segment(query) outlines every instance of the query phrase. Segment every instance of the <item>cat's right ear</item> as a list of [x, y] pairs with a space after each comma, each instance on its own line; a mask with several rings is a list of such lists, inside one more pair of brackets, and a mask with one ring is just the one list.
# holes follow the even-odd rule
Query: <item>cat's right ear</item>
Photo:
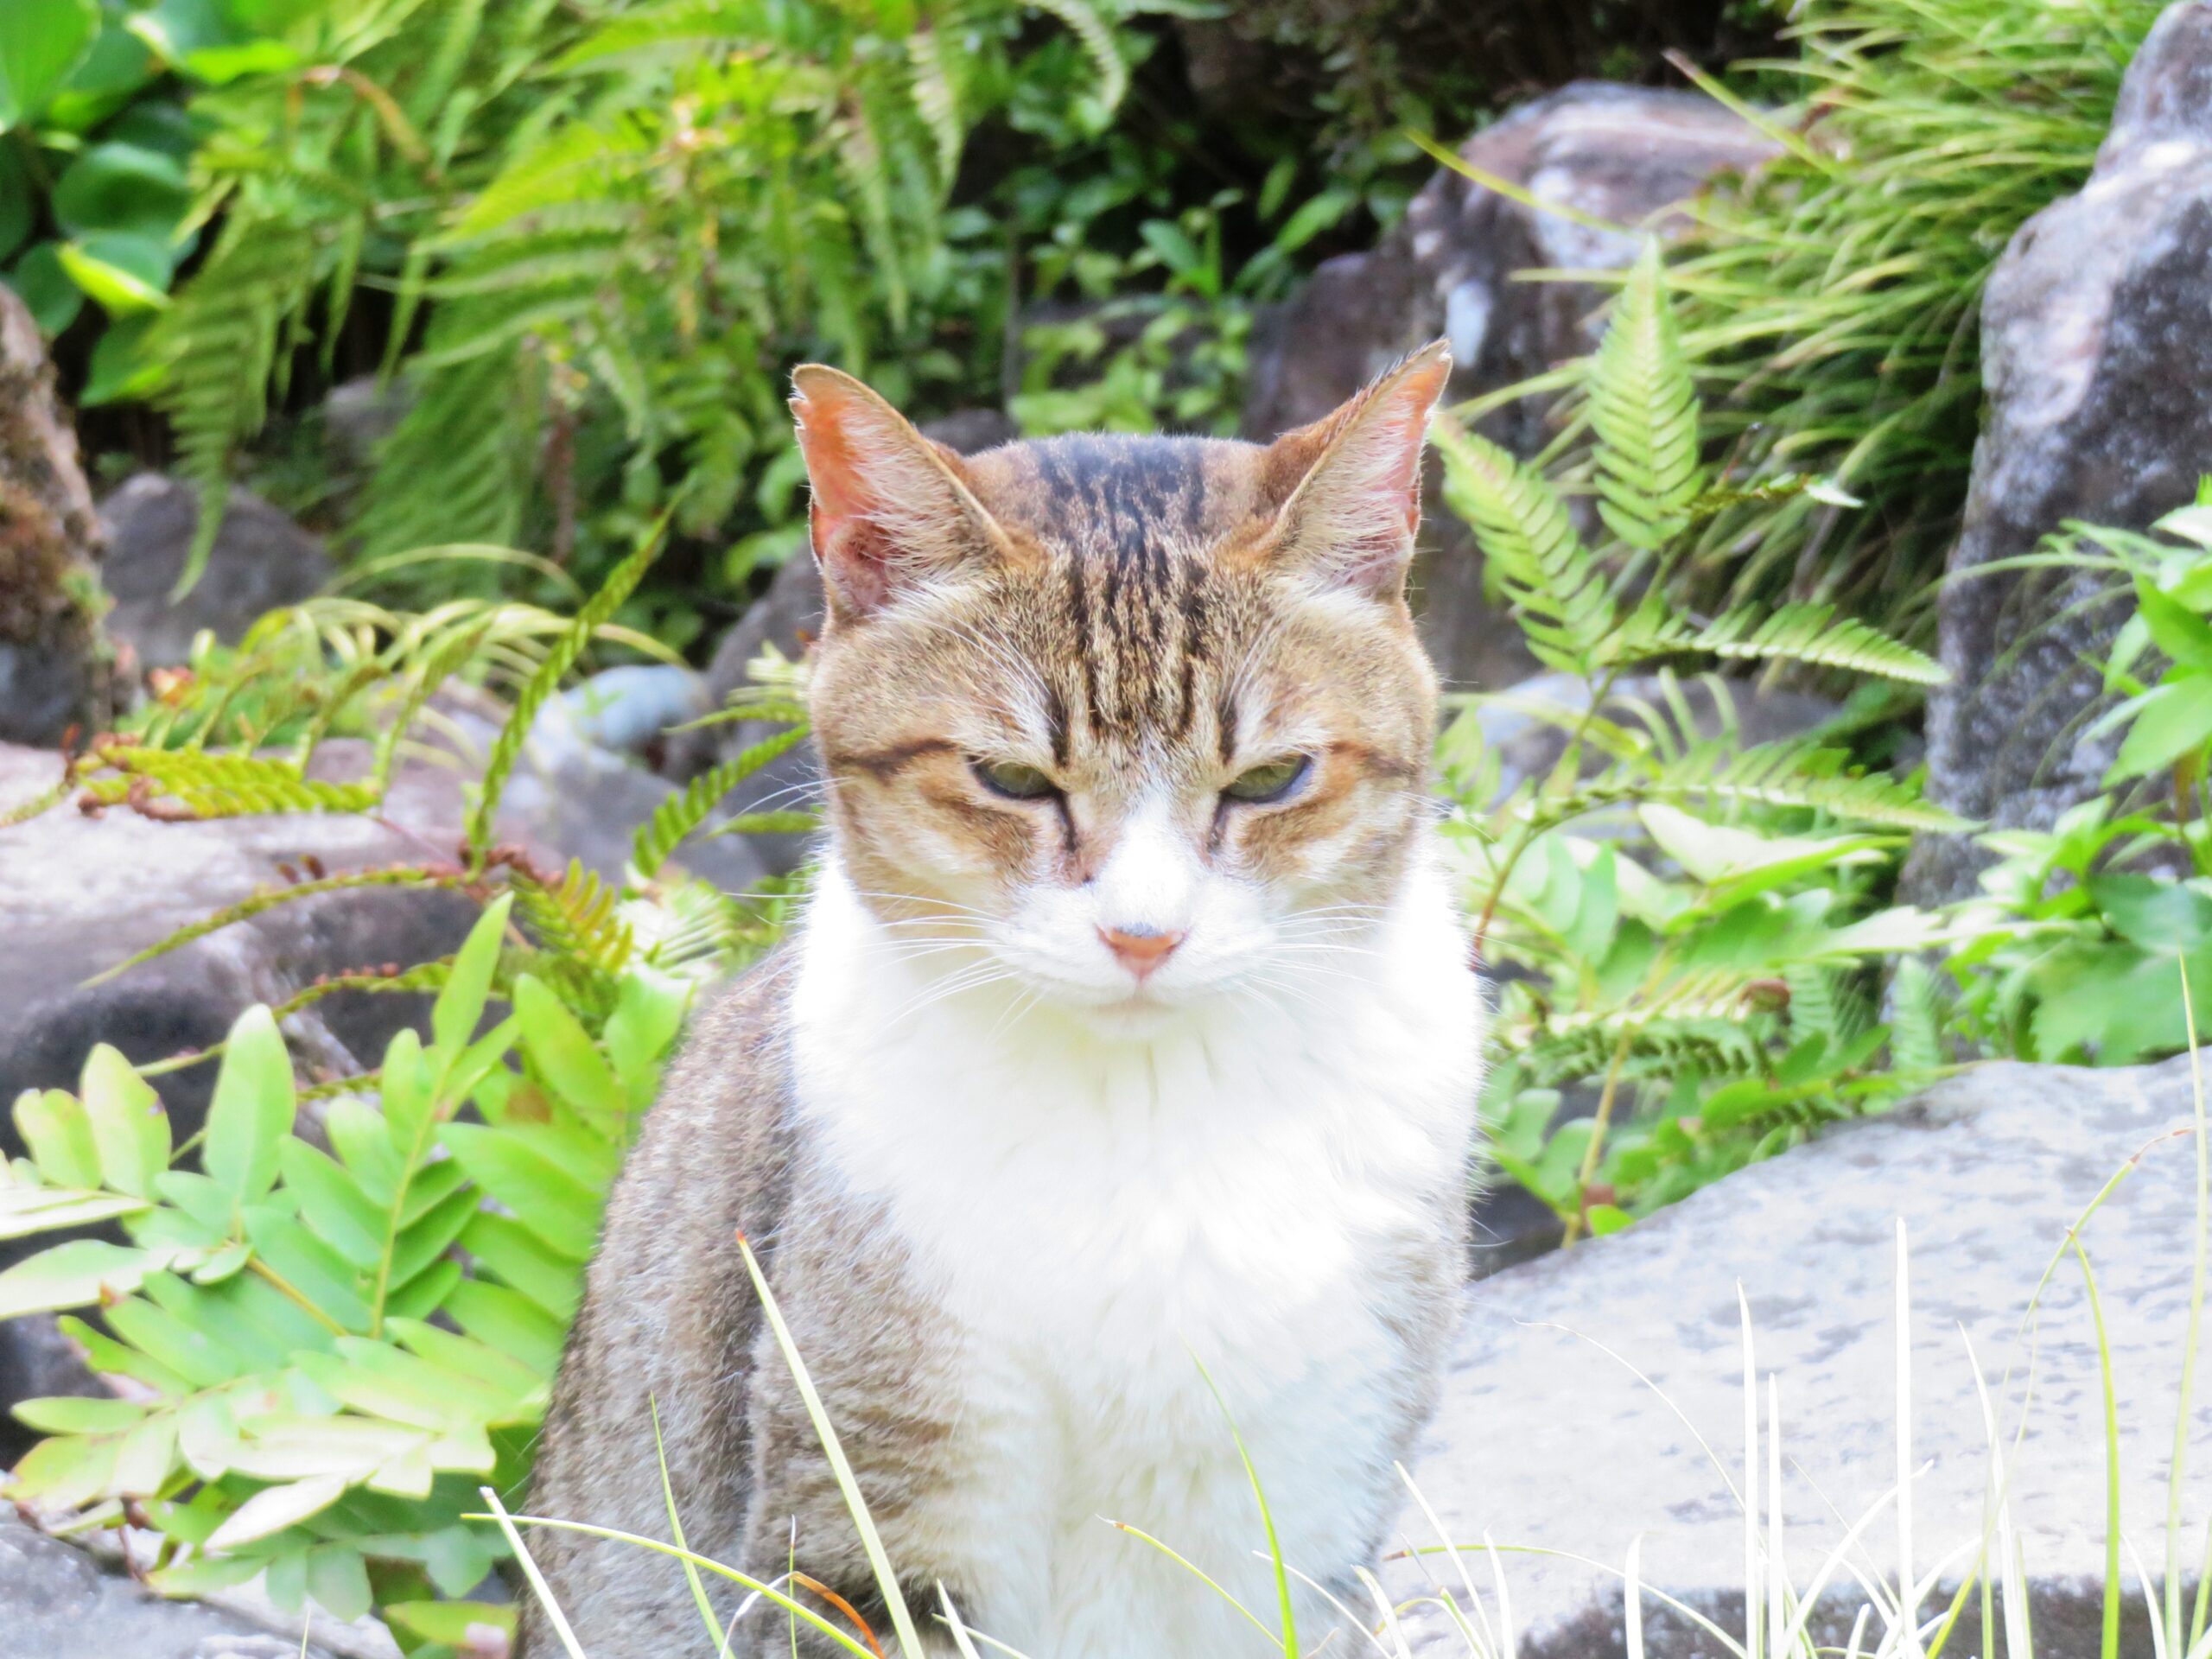
[[791, 406], [811, 487], [810, 518], [813, 550], [824, 575], [833, 616], [866, 617], [914, 587], [943, 579], [969, 562], [1006, 553], [1005, 534], [976, 499], [957, 454], [925, 437], [884, 399], [850, 374], [810, 364], [796, 370]]

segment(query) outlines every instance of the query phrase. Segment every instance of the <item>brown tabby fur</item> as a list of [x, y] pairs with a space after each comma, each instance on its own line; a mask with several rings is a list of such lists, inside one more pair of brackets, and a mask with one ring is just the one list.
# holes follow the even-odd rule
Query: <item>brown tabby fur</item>
[[[1332, 417], [1266, 447], [1198, 439], [1064, 437], [962, 458], [928, 444], [858, 384], [826, 370], [802, 370], [796, 404], [817, 478], [817, 538], [830, 572], [831, 613], [814, 672], [813, 704], [836, 854], [855, 886], [886, 916], [916, 916], [1031, 882], [1082, 883], [1107, 855], [1140, 780], [1168, 779], [1205, 804], [1238, 768], [1270, 759], [1286, 721], [1327, 733], [1312, 784], [1280, 810], [1237, 812], [1194, 804], [1185, 830], [1211, 861], [1334, 901], [1375, 902], [1391, 893], [1422, 819], [1437, 687], [1402, 599], [1406, 519], [1376, 529], [1361, 446], [1405, 445], [1405, 407], [1419, 423], [1449, 362], [1433, 346]], [[531, 1512], [666, 1537], [652, 1410], [690, 1547], [766, 1577], [782, 1572], [795, 1528], [800, 1566], [857, 1605], [889, 1646], [881, 1603], [785, 1366], [765, 1329], [734, 1241], [741, 1230], [756, 1246], [841, 1432], [893, 1561], [917, 1578], [913, 1604], [926, 1622], [940, 1579], [961, 1599], [964, 1563], [936, 1560], [910, 1509], [955, 1455], [960, 1390], [927, 1300], [909, 1280], [899, 1248], [807, 1143], [793, 1116], [786, 1003], [794, 974], [788, 950], [759, 968], [701, 1014], [614, 1192], [540, 1449]], [[637, 1548], [541, 1529], [531, 1546], [591, 1659], [645, 1659], [713, 1651], [676, 1566]], [[1433, 1261], [1413, 1261], [1408, 1433], [1424, 1411], [1449, 1286], [1451, 1222]], [[970, 756], [1028, 760], [1023, 709], [1041, 703], [1062, 808], [998, 799], [976, 785]], [[789, 1653], [785, 1621], [767, 1608], [749, 1618], [737, 1655]], [[836, 476], [894, 477], [839, 527]], [[552, 1659], [559, 1648], [535, 1607], [523, 1618], [527, 1659]], [[835, 1651], [801, 1629], [801, 1654]]]

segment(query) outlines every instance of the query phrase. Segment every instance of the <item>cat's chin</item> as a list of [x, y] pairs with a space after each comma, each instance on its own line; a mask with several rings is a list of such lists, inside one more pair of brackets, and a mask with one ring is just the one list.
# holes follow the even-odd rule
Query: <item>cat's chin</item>
[[1154, 1037], [1189, 1017], [1192, 1009], [1188, 1001], [1164, 999], [1141, 988], [1117, 1000], [1077, 1007], [1071, 1011], [1103, 1037], [1126, 1040]]

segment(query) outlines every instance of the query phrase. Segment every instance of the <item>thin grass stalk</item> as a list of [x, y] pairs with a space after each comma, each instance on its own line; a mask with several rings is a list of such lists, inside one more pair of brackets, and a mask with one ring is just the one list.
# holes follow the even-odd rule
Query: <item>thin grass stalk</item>
[[766, 1279], [749, 1242], [741, 1232], [736, 1239], [771, 1330], [790, 1369], [867, 1554], [906, 1659], [925, 1659], [925, 1650], [899, 1584], [842, 1444]]
[[1789, 1628], [1782, 1475], [1783, 1463], [1778, 1376], [1769, 1373], [1767, 1394], [1767, 1490], [1769, 1510], [1768, 1537], [1767, 1614], [1770, 1653], [1775, 1659], [1789, 1659]]
[[1738, 1285], [1743, 1358], [1745, 1455], [1743, 1505], [1745, 1516], [1745, 1659], [1760, 1659], [1763, 1650], [1760, 1587], [1762, 1578], [1759, 1541], [1759, 1434], [1754, 1338], [1747, 1297], [1740, 1281]]
[[[2164, 1626], [2178, 1649], [2182, 1643], [2182, 1503], [2195, 1374], [2207, 1286], [2208, 1246], [2212, 1244], [2212, 1143], [2209, 1135], [2203, 1071], [2185, 957], [2180, 960], [2180, 989], [2190, 1064], [2196, 1147], [2196, 1228], [2190, 1310], [2186, 1324], [2174, 1442], [2168, 1481], [2164, 1599]], [[2198, 1619], [2202, 1620], [2202, 1588], [2200, 1585]]]
[[2101, 1650], [2103, 1659], [2119, 1659], [2121, 1603], [2120, 1576], [2121, 1547], [2120, 1488], [2116, 1401], [2110, 1351], [2101, 1300], [2090, 1261], [2077, 1237], [2072, 1247], [2082, 1270], [2094, 1322], [2100, 1361], [2107, 1459], [2107, 1533]]
[[1642, 1536], [1640, 1533], [1631, 1538], [1627, 1553], [1624, 1589], [1624, 1642], [1625, 1659], [1644, 1659], [1641, 1602], [1640, 1556]]
[[1896, 1221], [1896, 1302], [1897, 1362], [1895, 1401], [1898, 1497], [1897, 1537], [1899, 1652], [1911, 1656], [1920, 1655], [1917, 1584], [1913, 1573], [1912, 1486], [1913, 1474], [1911, 1333], [1908, 1233], [1903, 1217]]

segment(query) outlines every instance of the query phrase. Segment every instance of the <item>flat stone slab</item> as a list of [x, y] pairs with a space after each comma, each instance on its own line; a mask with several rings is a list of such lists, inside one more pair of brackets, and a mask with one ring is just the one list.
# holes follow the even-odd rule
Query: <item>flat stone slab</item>
[[[286, 1636], [207, 1605], [163, 1599], [102, 1565], [83, 1549], [31, 1529], [0, 1504], [0, 1659], [299, 1659], [302, 1650], [298, 1636]], [[307, 1649], [308, 1659], [342, 1659], [319, 1643]]]
[[[2118, 1403], [2123, 1535], [2162, 1576], [2167, 1493], [2190, 1289], [2197, 1188], [2188, 1060], [2113, 1071], [1993, 1064], [1953, 1079], [1887, 1117], [1839, 1127], [1807, 1146], [1742, 1172], [1621, 1234], [1502, 1272], [1471, 1287], [1440, 1410], [1419, 1456], [1414, 1477], [1484, 1594], [1492, 1595], [1483, 1540], [1587, 1556], [1602, 1567], [1545, 1555], [1502, 1553], [1524, 1659], [1597, 1659], [1624, 1652], [1621, 1566], [1640, 1534], [1643, 1580], [1742, 1637], [1745, 1546], [1742, 1513], [1699, 1435], [1740, 1484], [1745, 1435], [1738, 1286], [1751, 1310], [1764, 1420], [1767, 1376], [1779, 1378], [1787, 1558], [1792, 1584], [1804, 1591], [1847, 1531], [1896, 1482], [1895, 1234], [1902, 1217], [1910, 1244], [1914, 1564], [1922, 1575], [1963, 1544], [1923, 1611], [1935, 1617], [1969, 1568], [1982, 1529], [1989, 1454], [1969, 1352], [1980, 1362], [2007, 1440], [2026, 1421], [2010, 1478], [2040, 1659], [2099, 1651], [2107, 1470], [2098, 1351], [2082, 1274], [2070, 1256], [2051, 1274], [2031, 1331], [2023, 1322], [2037, 1281], [2074, 1224], [2117, 1170], [2136, 1162], [2082, 1233], [2104, 1305]], [[2192, 1582], [2212, 1515], [2212, 1365], [2200, 1366], [2183, 1489], [2183, 1558]], [[1720, 1655], [1720, 1642], [1646, 1597], [1646, 1649], [1657, 1659]], [[1859, 1534], [1859, 1570], [1895, 1582], [1898, 1550], [1894, 1503]], [[1866, 1593], [1846, 1580], [1823, 1599], [1815, 1633], [1840, 1650]], [[1448, 1556], [1390, 1563], [1385, 1579], [1402, 1596], [1458, 1577]], [[1418, 1655], [1465, 1654], [1432, 1608], [1414, 1618]], [[2131, 1573], [2123, 1652], [2152, 1654], [2140, 1590]], [[1971, 1614], [1946, 1650], [1980, 1654], [1979, 1623]], [[1434, 1544], [1436, 1533], [1410, 1508], [1400, 1539]]]

